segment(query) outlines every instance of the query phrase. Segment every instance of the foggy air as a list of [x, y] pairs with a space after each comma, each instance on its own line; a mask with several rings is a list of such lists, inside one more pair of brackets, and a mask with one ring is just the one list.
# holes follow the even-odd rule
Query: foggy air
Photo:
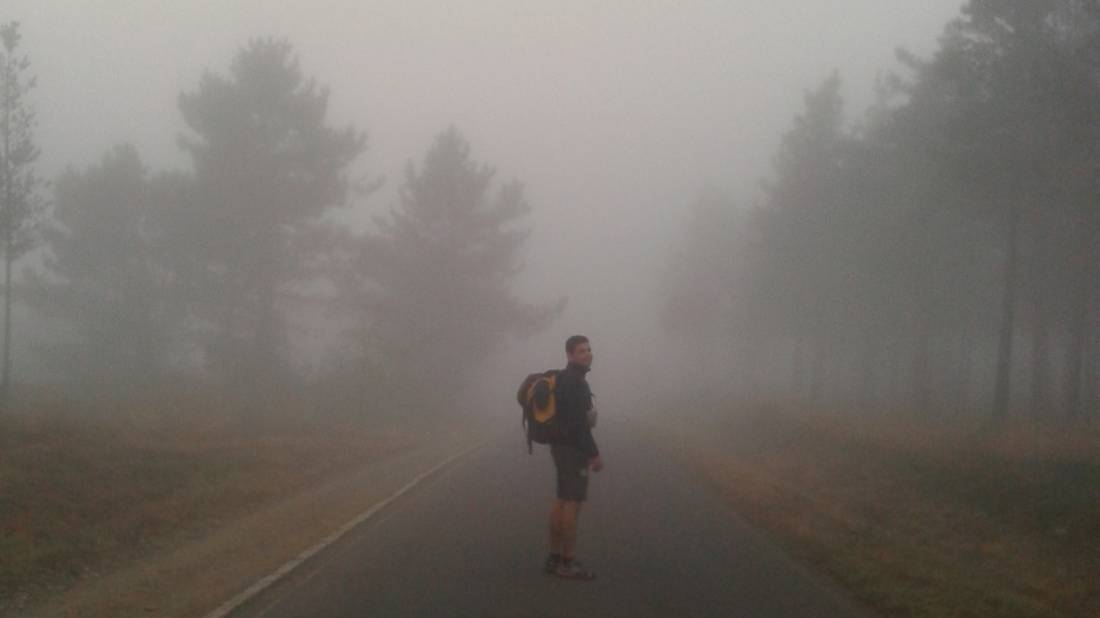
[[514, 616], [582, 613], [599, 616], [1096, 615], [1100, 458], [1100, 208], [1100, 5], [1088, 0], [901, 0], [673, 2], [350, 2], [8, 0], [0, 9], [0, 253], [4, 258], [0, 385], [0, 616]]

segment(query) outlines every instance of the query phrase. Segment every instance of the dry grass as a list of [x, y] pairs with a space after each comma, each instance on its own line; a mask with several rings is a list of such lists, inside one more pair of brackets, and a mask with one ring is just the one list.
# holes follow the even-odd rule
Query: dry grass
[[715, 484], [750, 521], [771, 533], [792, 552], [835, 577], [869, 605], [889, 616], [1100, 616], [1100, 465], [1100, 429], [1094, 426], [1057, 427], [1031, 424], [985, 425], [821, 413], [802, 417], [774, 408], [756, 409], [753, 413], [728, 415], [720, 423], [699, 418], [690, 420], [679, 455], [700, 474]]
[[417, 438], [407, 428], [359, 421], [313, 421], [300, 400], [285, 399], [262, 415], [239, 416], [236, 403], [209, 392], [154, 393], [124, 402], [105, 400], [77, 403], [44, 393], [0, 419], [0, 614], [58, 593], [83, 578], [94, 577], [144, 557], [204, 537], [227, 522], [317, 483], [409, 447]]

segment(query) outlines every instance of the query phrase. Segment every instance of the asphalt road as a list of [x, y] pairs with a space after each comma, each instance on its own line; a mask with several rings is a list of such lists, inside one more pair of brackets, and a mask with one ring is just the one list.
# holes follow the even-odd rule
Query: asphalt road
[[546, 552], [546, 524], [554, 487], [552, 463], [544, 446], [529, 457], [519, 431], [489, 442], [428, 480], [234, 613], [234, 617], [296, 618], [309, 617], [587, 617], [660, 617], [725, 616], [759, 618], [785, 616], [804, 618], [865, 615], [828, 584], [807, 573], [732, 512], [720, 498], [628, 428], [604, 422], [597, 431], [607, 468], [591, 479], [589, 499], [581, 513], [578, 557], [599, 576], [592, 582], [563, 581], [543, 575], [541, 569]]

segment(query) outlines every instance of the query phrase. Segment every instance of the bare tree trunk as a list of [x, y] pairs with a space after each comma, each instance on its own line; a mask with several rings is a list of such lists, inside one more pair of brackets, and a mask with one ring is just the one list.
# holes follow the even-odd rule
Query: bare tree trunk
[[252, 344], [253, 368], [266, 378], [271, 378], [276, 365], [275, 358], [277, 329], [276, 324], [275, 285], [269, 281], [265, 281], [262, 288], [259, 292], [259, 313], [254, 332], [254, 338]]
[[1033, 277], [1031, 293], [1033, 321], [1032, 328], [1032, 344], [1031, 355], [1032, 371], [1031, 408], [1032, 416], [1036, 418], [1045, 417], [1047, 412], [1049, 363], [1049, 342], [1045, 296], [1040, 280]]
[[5, 231], [4, 248], [5, 273], [4, 286], [4, 326], [2, 382], [0, 382], [0, 411], [6, 411], [9, 403], [11, 380], [11, 321], [12, 299], [11, 282], [12, 260], [11, 256], [12, 250], [11, 229]]
[[1082, 406], [1084, 414], [1091, 418], [1096, 418], [1098, 411], [1098, 404], [1100, 404], [1100, 393], [1097, 388], [1100, 384], [1100, 351], [1098, 347], [1100, 343], [1100, 336], [1096, 315], [1097, 307], [1095, 290], [1089, 313], [1090, 317], [1086, 324], [1087, 336], [1086, 340], [1083, 370], [1084, 381]]
[[740, 388], [744, 398], [750, 401], [755, 401], [757, 394], [756, 374], [762, 346], [755, 338], [738, 339], [738, 347], [741, 351], [738, 360]]
[[1087, 304], [1084, 300], [1085, 293], [1080, 293], [1074, 300], [1073, 312], [1069, 327], [1069, 340], [1067, 344], [1065, 372], [1065, 411], [1068, 417], [1074, 418], [1080, 416], [1082, 411], [1081, 406], [1082, 399], [1081, 395], [1085, 340], [1087, 329], [1085, 328]]
[[1066, 352], [1065, 377], [1065, 409], [1066, 415], [1072, 418], [1080, 416], [1082, 412], [1082, 380], [1085, 346], [1085, 340], [1088, 334], [1087, 323], [1087, 309], [1089, 302], [1089, 294], [1082, 280], [1081, 285], [1073, 286], [1078, 290], [1072, 297], [1072, 305]]
[[960, 351], [956, 370], [957, 378], [957, 386], [955, 395], [957, 415], [969, 408], [970, 386], [972, 371], [973, 345], [972, 325], [968, 321], [964, 327], [959, 343]]
[[1011, 198], [1010, 205], [1007, 238], [1007, 257], [1004, 272], [1001, 321], [999, 335], [994, 397], [992, 416], [996, 420], [1001, 421], [1007, 418], [1010, 398], [1013, 343], [1015, 330], [1016, 286], [1018, 263], [1018, 240], [1021, 209], [1017, 199]]
[[237, 315], [240, 302], [240, 294], [236, 285], [228, 285], [218, 300], [222, 306], [215, 308], [219, 315], [212, 340], [208, 342], [207, 352], [211, 367], [218, 375], [220, 380], [227, 386], [237, 383], [240, 377], [237, 373], [240, 365], [234, 357], [238, 352], [238, 338]]
[[3, 94], [3, 116], [0, 120], [0, 137], [2, 144], [0, 163], [4, 167], [0, 172], [0, 182], [2, 182], [3, 202], [0, 206], [0, 224], [3, 228], [3, 246], [5, 265], [4, 298], [4, 333], [2, 378], [0, 378], [0, 413], [7, 411], [9, 402], [10, 387], [11, 295], [11, 255], [12, 257], [14, 211], [13, 170], [11, 162], [11, 131], [12, 109], [9, 90], [5, 88]]
[[825, 362], [827, 353], [826, 346], [826, 337], [824, 333], [819, 330], [812, 338], [812, 369], [810, 398], [813, 405], [816, 406], [821, 405], [823, 396], [825, 377]]
[[1075, 250], [1072, 254], [1074, 258], [1070, 265], [1071, 282], [1070, 289], [1071, 308], [1067, 334], [1068, 338], [1066, 352], [1064, 391], [1065, 412], [1068, 417], [1074, 418], [1082, 415], [1082, 386], [1085, 361], [1086, 339], [1089, 335], [1088, 322], [1088, 309], [1091, 303], [1091, 293], [1096, 272], [1094, 253], [1090, 247], [1091, 239], [1080, 230], [1085, 226], [1078, 226], [1078, 230], [1073, 240]]
[[1050, 352], [1049, 339], [1046, 278], [1050, 269], [1048, 265], [1048, 236], [1045, 232], [1046, 226], [1041, 215], [1030, 220], [1032, 252], [1028, 283], [1032, 322], [1031, 331], [1031, 414], [1033, 418], [1045, 417], [1048, 413]]
[[902, 387], [902, 355], [899, 349], [901, 341], [897, 339], [893, 339], [895, 345], [890, 352], [890, 376], [888, 400], [891, 406], [895, 408], [901, 403], [899, 394]]
[[870, 404], [874, 402], [877, 395], [876, 386], [876, 371], [877, 349], [873, 341], [873, 337], [866, 334], [862, 348], [862, 357], [861, 361], [862, 375], [862, 399], [866, 404]]
[[928, 317], [923, 309], [918, 309], [913, 355], [913, 402], [919, 414], [925, 415], [929, 412], [930, 396], [929, 372], [930, 362], [931, 329]]
[[792, 377], [793, 385], [793, 391], [800, 397], [804, 396], [805, 374], [804, 361], [803, 357], [804, 339], [801, 333], [796, 334], [795, 344], [793, 350], [793, 373]]

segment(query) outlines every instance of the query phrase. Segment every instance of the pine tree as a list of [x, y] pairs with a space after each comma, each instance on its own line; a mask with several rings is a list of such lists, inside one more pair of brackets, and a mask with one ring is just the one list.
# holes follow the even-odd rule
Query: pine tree
[[351, 127], [336, 130], [326, 123], [329, 91], [303, 75], [291, 44], [283, 39], [256, 39], [239, 52], [227, 77], [206, 73], [196, 92], [180, 95], [179, 106], [191, 132], [180, 141], [193, 160], [195, 179], [193, 202], [185, 213], [173, 218], [178, 229], [175, 252], [182, 270], [191, 276], [192, 302], [200, 319], [210, 327], [205, 349], [213, 371], [231, 381], [246, 371], [266, 377], [284, 376], [288, 367], [284, 356], [287, 334], [279, 302], [291, 285], [302, 278], [302, 265], [311, 263], [330, 248], [326, 242], [304, 242], [323, 237], [323, 214], [345, 204], [354, 183], [348, 177], [348, 168], [365, 147], [365, 135]]
[[11, 352], [12, 328], [11, 316], [12, 302], [12, 264], [34, 245], [34, 227], [43, 207], [39, 192], [43, 184], [36, 174], [33, 164], [40, 153], [34, 139], [36, 115], [26, 97], [36, 83], [35, 77], [29, 75], [30, 61], [20, 50], [21, 35], [18, 22], [7, 22], [0, 26], [0, 139], [0, 239], [4, 260], [4, 328], [2, 377], [0, 381], [0, 408], [6, 405], [10, 392], [12, 367]]
[[27, 284], [32, 304], [42, 316], [58, 318], [73, 326], [76, 341], [66, 348], [63, 359], [70, 364], [68, 372], [90, 384], [117, 386], [145, 384], [163, 374], [169, 363], [169, 350], [182, 317], [182, 307], [173, 300], [174, 274], [168, 267], [163, 251], [163, 213], [178, 204], [179, 190], [188, 179], [169, 174], [151, 177], [133, 146], [123, 144], [106, 153], [100, 162], [82, 173], [69, 169], [56, 181], [53, 217], [42, 230], [48, 251], [44, 258], [44, 272], [30, 275]]
[[354, 277], [363, 313], [361, 335], [364, 356], [371, 359], [373, 372], [392, 397], [405, 403], [431, 406], [453, 395], [464, 386], [475, 367], [509, 335], [530, 333], [546, 325], [564, 306], [564, 300], [552, 306], [534, 306], [520, 302], [511, 291], [511, 281], [521, 271], [520, 251], [528, 232], [515, 226], [530, 210], [520, 183], [513, 181], [492, 189], [494, 170], [471, 159], [469, 143], [453, 127], [438, 136], [419, 167], [408, 164], [398, 204], [386, 217], [377, 218], [378, 231], [362, 237]]

